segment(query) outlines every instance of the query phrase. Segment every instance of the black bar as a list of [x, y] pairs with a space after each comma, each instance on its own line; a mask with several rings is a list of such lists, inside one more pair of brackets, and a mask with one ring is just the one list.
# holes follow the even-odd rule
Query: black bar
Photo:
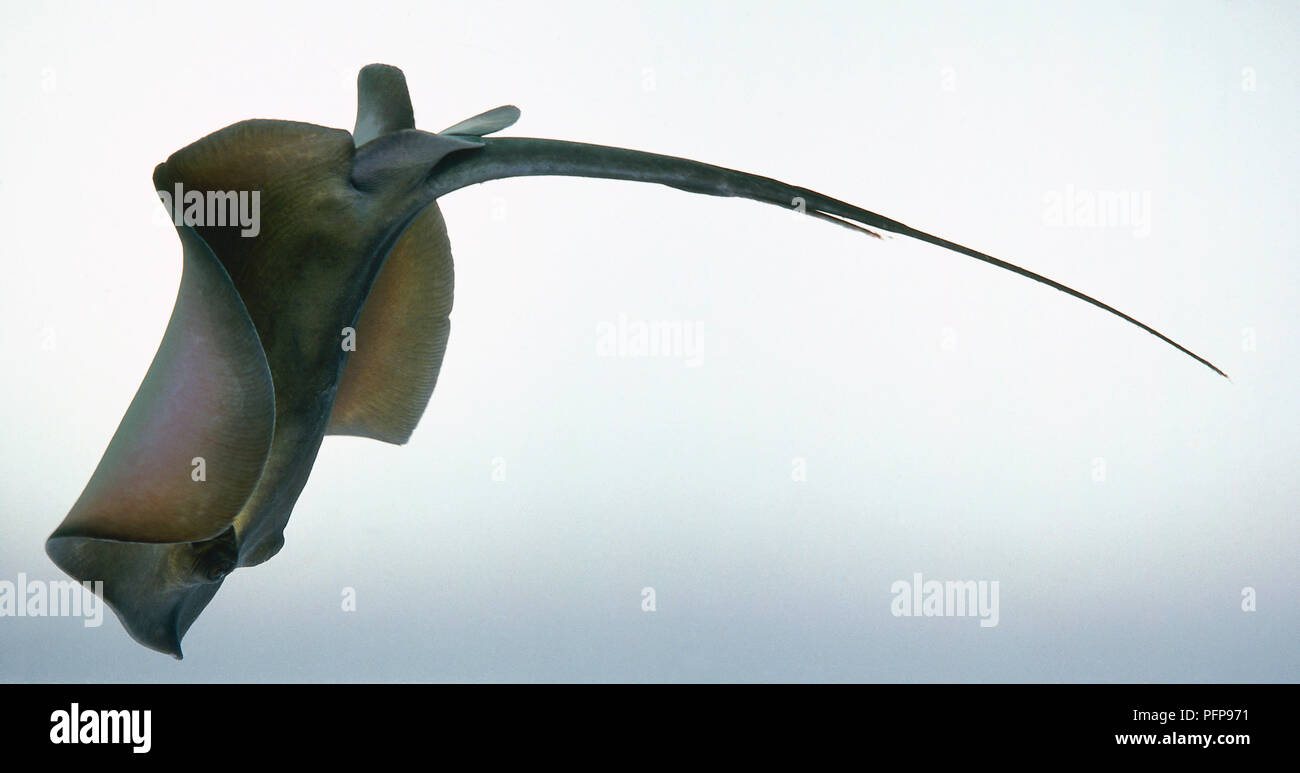
[[[494, 756], [510, 748], [539, 750], [616, 743], [633, 757], [699, 744], [753, 751], [842, 747], [860, 761], [882, 760], [899, 751], [989, 759], [1035, 758], [1047, 749], [1058, 759], [1105, 752], [1119, 759], [1135, 756], [1180, 759], [1208, 754], [1238, 756], [1262, 752], [1285, 753], [1296, 733], [1296, 685], [909, 685], [573, 686], [355, 685], [5, 685], [0, 720], [5, 753], [31, 751], [42, 760], [111, 756], [130, 764], [143, 759], [225, 757], [224, 768], [262, 744], [309, 759], [345, 752], [467, 750]], [[99, 711], [136, 711], [138, 732], [149, 710], [148, 752], [132, 751], [144, 743], [70, 743], [75, 703], [78, 728], [88, 739], [104, 727]], [[1210, 745], [1189, 742], [1192, 735], [1210, 735]], [[113, 714], [109, 726], [126, 716]]]

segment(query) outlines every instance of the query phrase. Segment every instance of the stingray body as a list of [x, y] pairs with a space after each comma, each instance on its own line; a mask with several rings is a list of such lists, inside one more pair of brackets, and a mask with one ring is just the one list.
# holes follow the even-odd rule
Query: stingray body
[[[184, 267], [177, 303], [155, 360], [86, 488], [45, 547], [57, 565], [78, 580], [103, 580], [103, 595], [132, 637], [148, 647], [180, 657], [182, 637], [233, 569], [266, 561], [281, 548], [284, 528], [326, 434], [349, 434], [403, 444], [415, 428], [435, 385], [449, 335], [453, 287], [452, 253], [436, 198], [470, 184], [522, 175], [570, 175], [652, 182], [713, 196], [739, 196], [791, 208], [876, 236], [872, 228], [911, 236], [1026, 276], [1106, 310], [1146, 330], [1218, 372], [1214, 366], [1151, 328], [1105, 304], [1035, 273], [807, 189], [701, 162], [629, 150], [551, 140], [486, 137], [514, 123], [519, 111], [507, 105], [434, 134], [417, 130], [403, 74], [394, 67], [370, 64], [359, 74], [359, 108], [354, 132], [288, 121], [248, 120], [220, 130], [175, 153], [154, 171], [156, 189], [206, 195], [258, 191], [261, 226], [255, 236], [192, 214], [183, 196], [170, 203], [184, 250]], [[355, 332], [355, 348], [342, 345], [350, 329]]]

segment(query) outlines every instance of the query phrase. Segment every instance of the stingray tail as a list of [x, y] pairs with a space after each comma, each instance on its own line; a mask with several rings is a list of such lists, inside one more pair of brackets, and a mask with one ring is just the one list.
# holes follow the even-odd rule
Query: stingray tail
[[657, 183], [693, 193], [725, 197], [740, 197], [796, 210], [880, 238], [875, 229], [911, 237], [985, 262], [1044, 284], [1104, 310], [1148, 332], [1226, 378], [1227, 374], [1204, 358], [1151, 327], [1109, 305], [1044, 276], [970, 248], [918, 230], [904, 224], [819, 193], [773, 179], [682, 158], [606, 146], [545, 139], [483, 137], [484, 148], [448, 156], [430, 171], [429, 184], [435, 197], [484, 181], [523, 176], [573, 176]]

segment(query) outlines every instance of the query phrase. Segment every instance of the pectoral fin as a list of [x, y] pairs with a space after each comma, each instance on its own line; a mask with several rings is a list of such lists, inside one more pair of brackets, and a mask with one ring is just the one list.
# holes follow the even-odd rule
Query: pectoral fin
[[367, 299], [356, 326], [356, 350], [350, 353], [340, 380], [327, 430], [327, 434], [361, 436], [396, 444], [406, 443], [417, 425], [435, 387], [449, 335], [454, 280], [452, 256], [444, 220], [436, 204], [430, 204], [406, 229], [389, 255]]
[[215, 537], [228, 527], [254, 488], [264, 465], [274, 429], [275, 409], [271, 375], [258, 336], [228, 275], [202, 239], [189, 226], [178, 229], [184, 245], [184, 270], [175, 308], [155, 359], [86, 488], [53, 536], [156, 543], [191, 542]]
[[48, 554], [59, 567], [79, 581], [104, 581], [104, 598], [118, 610], [128, 631], [146, 645], [179, 655], [179, 638], [236, 561], [231, 524], [256, 485], [266, 461], [275, 425], [275, 403], [271, 375], [257, 333], [226, 271], [199, 235], [188, 227], [180, 227], [185, 263], [175, 309], [152, 365], [83, 493], [45, 545]]

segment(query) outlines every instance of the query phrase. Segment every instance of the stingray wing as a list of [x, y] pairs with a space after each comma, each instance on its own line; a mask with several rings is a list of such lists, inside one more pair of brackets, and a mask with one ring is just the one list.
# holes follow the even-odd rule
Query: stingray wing
[[117, 610], [129, 632], [145, 645], [179, 654], [179, 639], [193, 617], [186, 620], [186, 608], [201, 609], [235, 561], [231, 524], [256, 485], [265, 465], [275, 426], [275, 406], [271, 374], [254, 326], [224, 267], [203, 240], [188, 226], [178, 230], [184, 247], [184, 268], [175, 308], [155, 358], [99, 464], [78, 500], [45, 545], [48, 554], [59, 567], [79, 581], [103, 581], [105, 599]]
[[435, 388], [449, 336], [454, 283], [453, 260], [444, 220], [436, 204], [431, 204], [411, 223], [391, 251], [368, 296], [356, 326], [356, 350], [350, 353], [341, 377], [327, 430], [327, 434], [360, 436], [397, 444], [406, 443], [417, 425]]

